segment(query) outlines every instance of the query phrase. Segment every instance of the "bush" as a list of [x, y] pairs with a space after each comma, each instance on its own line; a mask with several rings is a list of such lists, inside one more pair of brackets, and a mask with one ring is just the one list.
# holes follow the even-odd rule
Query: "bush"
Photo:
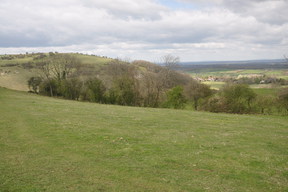
[[48, 79], [44, 81], [43, 80], [39, 87], [39, 94], [50, 96], [55, 96], [59, 95], [60, 89], [59, 83], [56, 80], [52, 79], [48, 80]]
[[162, 105], [165, 107], [177, 109], [183, 109], [187, 100], [186, 99], [183, 92], [183, 87], [181, 86], [177, 86], [171, 89], [167, 92], [167, 101]]
[[133, 106], [139, 106], [140, 101], [140, 99], [141, 101], [138, 87], [138, 83], [137, 79], [131, 77], [125, 76], [121, 76], [123, 77], [120, 77], [114, 81], [114, 85], [112, 89], [110, 91], [111, 96], [116, 100], [116, 104], [122, 105]]
[[210, 87], [204, 84], [202, 84], [196, 81], [190, 81], [188, 85], [186, 86], [185, 87], [185, 94], [188, 99], [194, 103], [194, 109], [197, 110], [201, 99], [204, 99], [210, 97], [213, 93], [213, 92], [210, 88]]
[[280, 90], [278, 94], [278, 98], [280, 106], [281, 107], [286, 111], [287, 114], [288, 112], [288, 88], [284, 88]]
[[28, 81], [28, 86], [30, 90], [31, 91], [38, 94], [39, 92], [39, 87], [42, 81], [43, 80], [39, 77], [31, 77]]
[[79, 79], [75, 78], [70, 78], [72, 79], [66, 79], [61, 81], [61, 94], [65, 99], [78, 100], [79, 100], [81, 92], [81, 90], [83, 86], [83, 84]]
[[253, 111], [252, 107], [252, 103], [255, 99], [256, 98], [256, 94], [254, 92], [248, 85], [244, 84], [226, 84], [222, 90], [220, 90], [218, 94], [212, 98], [211, 97], [204, 108], [209, 111], [214, 112], [218, 112], [237, 113], [249, 113]]
[[85, 100], [87, 100], [91, 102], [104, 103], [105, 103], [105, 93], [106, 89], [101, 80], [94, 78], [95, 79], [90, 79], [85, 82], [85, 91], [82, 93], [84, 97], [82, 98]]

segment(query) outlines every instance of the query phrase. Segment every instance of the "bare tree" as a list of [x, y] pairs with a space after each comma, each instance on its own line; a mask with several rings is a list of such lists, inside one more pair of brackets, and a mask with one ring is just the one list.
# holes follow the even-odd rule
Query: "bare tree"
[[149, 72], [144, 73], [141, 81], [142, 83], [142, 89], [140, 90], [143, 98], [144, 98], [144, 106], [151, 107], [158, 107], [161, 101], [161, 98], [162, 96], [165, 92], [165, 87], [163, 82], [163, 78], [161, 74], [159, 74], [151, 72], [147, 71]]
[[53, 84], [53, 80], [55, 83], [55, 81], [59, 83], [63, 80], [67, 79], [71, 74], [77, 67], [80, 63], [80, 62], [76, 57], [69, 54], [55, 54], [51, 56], [43, 59], [44, 60], [39, 61], [38, 65], [42, 73], [41, 76], [43, 80], [46, 80], [49, 86], [50, 94], [50, 96], [54, 96]]
[[56, 54], [49, 59], [49, 64], [51, 68], [51, 72], [53, 73], [54, 77], [55, 78], [59, 81], [60, 80], [66, 79], [72, 72], [80, 62], [76, 57], [68, 54]]
[[40, 65], [40, 69], [42, 73], [41, 72], [41, 77], [45, 82], [45, 79], [48, 83], [50, 91], [50, 96], [53, 97], [52, 78], [53, 80], [52, 75], [51, 68], [48, 61], [41, 61], [43, 62], [39, 63]]
[[180, 60], [180, 58], [172, 55], [171, 54], [167, 54], [169, 55], [166, 55], [162, 57], [162, 61], [166, 68], [171, 69], [169, 70], [175, 69], [179, 66]]
[[285, 61], [286, 59], [286, 63], [288, 66], [288, 58], [285, 54], [284, 57]]

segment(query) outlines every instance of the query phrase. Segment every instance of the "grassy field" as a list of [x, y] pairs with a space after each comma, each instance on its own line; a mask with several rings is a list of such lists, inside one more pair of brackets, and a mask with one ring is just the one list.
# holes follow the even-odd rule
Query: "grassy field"
[[203, 84], [209, 85], [211, 89], [219, 90], [220, 89], [227, 83], [223, 82], [216, 82], [210, 81], [206, 81], [202, 83], [205, 83]]
[[88, 55], [76, 54], [71, 54], [74, 56], [78, 58], [81, 62], [81, 63], [86, 64], [94, 64], [103, 65], [107, 63], [113, 59], [103, 57], [93, 56]]
[[110, 191], [228, 191], [243, 192], [284, 191], [288, 191], [288, 117], [218, 114], [177, 110], [128, 107], [77, 102], [44, 97], [0, 88], [0, 191]]
[[187, 72], [193, 77], [207, 77], [211, 76], [216, 77], [233, 77], [235, 78], [239, 76], [239, 75], [243, 76], [256, 75], [264, 75], [279, 78], [288, 79], [288, 69], [281, 69], [283, 70], [275, 69], [260, 69], [254, 70], [248, 69], [230, 70], [229, 69], [217, 70], [213, 71], [213, 69], [207, 69], [207, 71], [204, 70], [196, 73], [197, 72]]

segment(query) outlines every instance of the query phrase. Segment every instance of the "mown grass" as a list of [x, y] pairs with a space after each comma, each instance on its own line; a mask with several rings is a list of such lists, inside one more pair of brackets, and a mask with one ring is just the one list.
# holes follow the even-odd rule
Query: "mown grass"
[[179, 110], [159, 109], [128, 107], [77, 102], [44, 97], [0, 88], [0, 191], [120, 191], [242, 191], [288, 191], [288, 121], [287, 117], [220, 114]]

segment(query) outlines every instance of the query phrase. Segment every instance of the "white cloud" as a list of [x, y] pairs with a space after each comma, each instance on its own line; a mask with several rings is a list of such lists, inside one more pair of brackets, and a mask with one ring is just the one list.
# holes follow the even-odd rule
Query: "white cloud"
[[[0, 53], [5, 53], [21, 51], [70, 51], [84, 52], [115, 57], [129, 57], [135, 59], [147, 59], [151, 60], [162, 55], [169, 53], [181, 56], [185, 60], [221, 60], [242, 59], [246, 57], [252, 59], [265, 58], [279, 58], [287, 51], [288, 41], [288, 23], [284, 13], [285, 5], [287, 11], [287, 4], [284, 0], [268, 1], [260, 1], [198, 0], [194, 1], [188, 0], [181, 0], [190, 3], [202, 3], [202, 7], [195, 9], [171, 9], [152, 0], [135, 1], [131, 0], [53, 0], [13, 0], [1, 0], [0, 9]], [[234, 2], [242, 2], [237, 4]]]

